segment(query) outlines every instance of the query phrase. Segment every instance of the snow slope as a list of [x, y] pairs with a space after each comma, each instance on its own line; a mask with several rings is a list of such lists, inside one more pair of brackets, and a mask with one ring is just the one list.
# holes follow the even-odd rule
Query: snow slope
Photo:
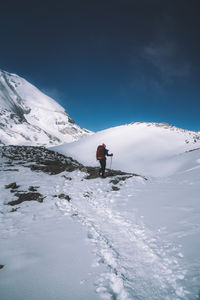
[[[29, 166], [31, 162], [31, 149], [26, 148], [27, 154], [23, 148], [21, 152], [22, 157], [12, 160], [10, 156], [0, 158], [0, 187], [1, 191], [0, 214], [0, 264], [5, 265], [0, 271], [0, 287], [2, 299], [11, 300], [19, 299], [24, 300], [28, 298], [33, 300], [54, 299], [63, 300], [70, 299], [145, 300], [199, 300], [200, 284], [200, 205], [199, 201], [200, 187], [200, 149], [183, 153], [177, 157], [181, 166], [178, 172], [170, 176], [145, 180], [138, 176], [120, 180], [121, 176], [103, 179], [99, 178], [87, 180], [83, 170], [65, 171], [55, 175], [47, 174], [41, 171], [32, 171]], [[45, 197], [43, 203], [32, 201], [25, 202], [12, 207], [6, 204], [11, 200], [16, 199], [15, 192], [5, 188], [5, 185], [15, 181], [19, 186], [17, 190], [22, 193], [29, 190], [32, 185]], [[70, 201], [57, 196], [62, 194], [70, 196]], [[85, 240], [89, 244], [86, 248]]]
[[14, 74], [10, 74], [0, 70], [0, 144], [7, 145], [16, 144], [43, 145], [57, 145], [66, 142], [70, 142], [77, 140], [81, 137], [90, 133], [88, 130], [81, 128], [77, 125], [74, 122], [65, 111], [63, 107], [61, 106], [54, 100], [44, 94], [24, 79]]
[[119, 169], [125, 171], [138, 173], [147, 176], [166, 176], [178, 171], [181, 166], [180, 162], [177, 158], [179, 154], [192, 149], [200, 147], [200, 135], [199, 133], [181, 129], [166, 124], [148, 123], [131, 123], [131, 124], [119, 126], [98, 132], [76, 142], [55, 147], [55, 150], [59, 152], [73, 157], [85, 165], [99, 165], [95, 158], [96, 150], [97, 146], [103, 142], [107, 145], [107, 149], [114, 153], [113, 161], [112, 165], [114, 169]]

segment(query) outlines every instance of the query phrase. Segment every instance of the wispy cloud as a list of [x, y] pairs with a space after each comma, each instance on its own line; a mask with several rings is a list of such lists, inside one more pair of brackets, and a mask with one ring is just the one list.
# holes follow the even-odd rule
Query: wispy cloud
[[138, 48], [137, 55], [136, 52], [133, 61], [134, 66], [135, 70], [134, 72], [135, 78], [130, 82], [130, 87], [145, 92], [149, 91], [153, 91], [160, 95], [164, 95], [167, 88], [177, 82], [177, 80], [181, 80], [187, 78], [190, 74], [190, 64], [184, 60], [182, 54], [181, 56], [179, 52], [178, 47], [175, 43], [165, 41], [159, 42], [152, 42], [149, 44]]
[[45, 87], [47, 88], [43, 88], [42, 91], [42, 92], [60, 103], [62, 103], [66, 97], [66, 95], [65, 95], [60, 91], [56, 88], [52, 87], [52, 88]]
[[181, 59], [181, 55], [179, 54], [178, 47], [173, 43], [167, 42], [163, 44], [152, 44], [145, 47], [143, 49], [141, 53], [142, 58], [148, 63], [152, 65], [159, 74], [161, 76], [160, 80], [165, 84], [169, 84], [171, 83], [176, 79], [181, 78], [179, 79], [189, 76], [190, 72], [190, 68], [189, 63], [186, 62]]

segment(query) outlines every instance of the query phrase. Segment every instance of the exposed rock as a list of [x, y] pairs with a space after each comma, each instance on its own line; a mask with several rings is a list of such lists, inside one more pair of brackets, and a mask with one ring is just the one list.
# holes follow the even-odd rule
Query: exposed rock
[[4, 267], [5, 266], [0, 264], [0, 269], [3, 269]]
[[65, 175], [63, 175], [61, 176], [67, 180], [71, 181], [72, 179], [72, 178]]
[[20, 170], [18, 169], [4, 169], [4, 171], [16, 171], [16, 172]]
[[12, 182], [14, 183], [11, 183], [7, 185], [5, 185], [6, 190], [7, 189], [11, 188], [12, 189], [17, 189], [19, 186], [15, 183], [17, 182]]
[[[1, 157], [7, 158], [7, 165], [12, 165], [13, 168], [16, 165], [21, 165], [25, 167], [29, 168], [33, 171], [42, 172], [46, 173], [50, 175], [55, 175], [65, 171], [70, 172], [78, 170], [84, 173], [84, 177], [81, 179], [82, 181], [92, 179], [100, 178], [99, 173], [99, 167], [92, 167], [84, 166], [75, 160], [70, 157], [67, 157], [61, 154], [47, 149], [43, 147], [31, 146], [0, 146]], [[28, 191], [19, 190], [19, 185], [15, 182], [5, 185], [5, 188], [10, 190], [18, 199], [10, 201], [6, 204], [13, 206], [18, 205], [25, 201], [37, 201], [42, 203], [45, 196], [36, 191], [40, 186], [29, 186]], [[105, 177], [112, 178], [109, 183], [112, 183], [112, 191], [118, 191], [120, 188], [115, 186], [121, 181], [123, 181], [134, 176], [140, 176], [140, 175], [123, 172], [119, 170], [114, 170], [106, 169]], [[52, 195], [52, 197], [56, 197], [70, 201], [71, 199], [69, 195], [63, 194], [57, 195]], [[66, 180], [72, 181], [72, 177], [63, 174], [62, 177]], [[82, 197], [88, 198], [92, 195], [90, 192], [85, 192]], [[17, 211], [18, 207], [12, 209], [11, 212]], [[111, 189], [109, 187], [108, 191]]]
[[[65, 171], [70, 172], [77, 170], [87, 173], [84, 179], [94, 179], [99, 177], [99, 167], [90, 167], [86, 166], [86, 167], [79, 163], [75, 160], [70, 157], [67, 157], [61, 154], [47, 149], [43, 147], [31, 146], [2, 146], [2, 156], [18, 162], [15, 163], [24, 165], [26, 167], [31, 168], [32, 171], [38, 171], [46, 173], [50, 175], [56, 175], [60, 173]], [[116, 170], [112, 170], [106, 169], [106, 177], [123, 176], [140, 176], [136, 174], [132, 174]], [[63, 175], [64, 179], [71, 180], [71, 177], [66, 177], [68, 176]]]
[[14, 165], [11, 161], [7, 161], [5, 165], [11, 167], [15, 166]]
[[135, 175], [132, 175], [128, 176], [117, 177], [114, 179], [110, 180], [110, 184], [111, 183], [115, 185], [119, 183], [121, 181], [125, 181], [125, 180], [130, 178], [134, 176]]
[[29, 186], [28, 190], [32, 192], [36, 192], [38, 190], [36, 189], [40, 187], [36, 186], [35, 187], [33, 186]]
[[[134, 176], [138, 176], [140, 175], [129, 173], [123, 172], [119, 170], [114, 170], [106, 169], [105, 176], [106, 177], [122, 176], [126, 176], [126, 179]], [[87, 179], [94, 179], [100, 177], [99, 172], [99, 168], [97, 167], [84, 167], [84, 171], [89, 174], [84, 178]]]
[[87, 173], [88, 175], [84, 178], [87, 179], [94, 179], [99, 177], [99, 168], [93, 167], [85, 167], [81, 169], [81, 171]]
[[66, 201], [70, 201], [72, 199], [68, 196], [70, 195], [60, 194], [59, 193], [58, 198], [68, 200]]
[[71, 158], [58, 153], [47, 149], [43, 147], [23, 146], [2, 146], [2, 156], [13, 160], [17, 160], [16, 164], [21, 164], [29, 168], [33, 171], [40, 171], [51, 175], [55, 175], [65, 171], [71, 172], [75, 170], [83, 168], [83, 166], [76, 161]]
[[112, 190], [115, 191], [121, 190], [120, 189], [120, 188], [116, 186], [112, 186]]
[[74, 213], [73, 212], [72, 217], [74, 217], [78, 216], [78, 213]]
[[[16, 189], [11, 189], [10, 192], [12, 193], [16, 193]], [[21, 191], [18, 190], [19, 193], [25, 193], [27, 191], [19, 190]]]
[[82, 195], [85, 197], [89, 198], [90, 196], [91, 194], [92, 196], [92, 192], [86, 192]]
[[194, 149], [192, 149], [190, 150], [184, 152], [187, 153], [195, 151], [200, 150], [200, 148], [196, 148]]
[[12, 206], [17, 205], [25, 201], [37, 201], [41, 203], [42, 203], [44, 198], [45, 198], [42, 194], [38, 193], [33, 193], [30, 192], [26, 193], [17, 193], [14, 195], [18, 197], [18, 199], [16, 200], [14, 200], [7, 203], [7, 204]]
[[18, 207], [16, 208], [11, 208], [13, 209], [9, 212], [15, 212], [20, 208]]
[[55, 175], [60, 173], [66, 171], [66, 169], [64, 165], [62, 164], [60, 164], [55, 161], [56, 162], [49, 162], [49, 166], [47, 161], [43, 163], [47, 165], [32, 165], [28, 166], [30, 167], [32, 171], [41, 171], [45, 173], [47, 173], [51, 175]]

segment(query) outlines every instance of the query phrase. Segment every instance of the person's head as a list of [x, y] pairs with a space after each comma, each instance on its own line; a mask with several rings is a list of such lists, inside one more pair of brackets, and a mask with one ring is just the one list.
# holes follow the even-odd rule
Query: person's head
[[105, 149], [106, 147], [106, 146], [103, 142], [102, 145]]

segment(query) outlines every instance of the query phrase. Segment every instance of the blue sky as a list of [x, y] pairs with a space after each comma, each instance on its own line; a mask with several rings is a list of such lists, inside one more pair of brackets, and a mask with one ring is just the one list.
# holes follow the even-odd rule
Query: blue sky
[[156, 122], [167, 122], [176, 126], [192, 130], [200, 131], [199, 117], [200, 105], [200, 93], [199, 89], [200, 71], [200, 45], [199, 36], [200, 20], [198, 11], [200, 7], [198, 0], [180, 0], [168, 1], [150, 0], [80, 1], [38, 1], [33, 2], [29, 1], [10, 2], [1, 4], [0, 32], [1, 36], [0, 59], [0, 68], [6, 71], [18, 74], [32, 83], [59, 102], [79, 125], [94, 131], [135, 121]]

